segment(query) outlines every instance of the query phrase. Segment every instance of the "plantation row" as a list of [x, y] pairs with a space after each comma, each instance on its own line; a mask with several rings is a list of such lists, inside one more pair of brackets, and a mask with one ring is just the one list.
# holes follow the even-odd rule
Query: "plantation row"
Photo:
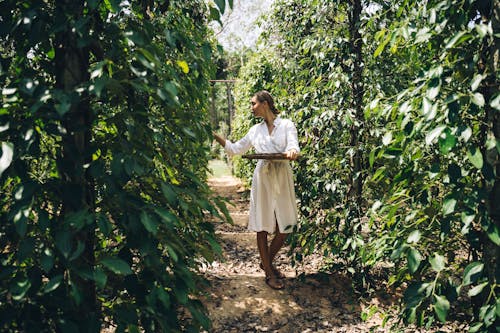
[[[499, 280], [500, 232], [500, 163], [499, 25], [500, 5], [499, 1], [326, 1], [279, 0], [263, 24], [265, 28], [256, 53], [248, 54], [246, 64], [240, 69], [236, 88], [236, 113], [232, 135], [234, 139], [241, 137], [253, 123], [248, 102], [254, 91], [266, 89], [274, 94], [284, 114], [298, 125], [303, 157], [296, 165], [296, 182], [300, 203], [301, 223], [292, 240], [293, 256], [299, 262], [307, 253], [320, 252], [336, 268], [350, 273], [361, 292], [375, 288], [373, 270], [385, 267], [389, 287], [402, 287], [405, 292], [402, 301], [402, 320], [428, 327], [465, 313], [473, 331], [498, 331], [500, 314]], [[237, 175], [249, 181], [253, 165], [246, 160], [236, 160], [234, 164]]]
[[0, 109], [0, 208], [0, 332], [99, 332], [107, 326], [119, 332], [159, 332], [196, 331], [209, 325], [204, 309], [196, 297], [200, 279], [195, 272], [201, 257], [211, 261], [219, 250], [206, 214], [217, 214], [225, 208], [221, 200], [213, 198], [205, 181], [209, 156], [206, 142], [212, 139], [207, 113], [209, 80], [215, 76], [216, 44], [207, 25], [210, 20], [218, 19], [223, 8], [207, 7], [204, 1], [117, 1], [117, 0], [0, 1], [0, 80], [2, 88], [2, 105]]

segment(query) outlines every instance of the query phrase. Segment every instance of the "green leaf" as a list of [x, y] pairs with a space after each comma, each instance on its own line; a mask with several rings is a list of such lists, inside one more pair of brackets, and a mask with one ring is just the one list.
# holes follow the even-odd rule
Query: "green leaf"
[[174, 249], [169, 245], [166, 245], [167, 250], [170, 256], [174, 262], [178, 262], [178, 256]]
[[392, 133], [393, 132], [389, 131], [383, 136], [382, 141], [383, 145], [387, 146], [388, 145], [391, 143], [393, 136], [392, 137]]
[[479, 86], [481, 82], [484, 78], [486, 76], [484, 76], [480, 74], [476, 74], [473, 78], [471, 82], [471, 91], [476, 91]]
[[30, 288], [31, 287], [31, 283], [29, 279], [23, 277], [21, 278], [16, 278], [16, 279], [9, 289], [13, 300], [18, 301], [22, 300]]
[[216, 4], [219, 9], [220, 13], [222, 13], [222, 15], [225, 11], [226, 0], [215, 0], [215, 2]]
[[435, 128], [430, 132], [426, 135], [425, 141], [427, 145], [431, 145], [434, 141], [437, 137], [438, 138], [446, 127], [445, 125], [441, 125]]
[[176, 205], [177, 203], [177, 195], [172, 186], [172, 185], [165, 183], [161, 183], [161, 190], [163, 194], [167, 200], [170, 205]]
[[386, 168], [387, 167], [383, 166], [377, 169], [377, 170], [372, 177], [372, 181], [377, 181], [377, 179], [382, 177], [384, 174], [386, 170]]
[[143, 224], [147, 231], [155, 235], [157, 234], [158, 230], [159, 222], [153, 217], [149, 215], [146, 211], [142, 211], [141, 214], [140, 219], [142, 224]]
[[465, 31], [461, 31], [459, 32], [458, 32], [451, 38], [450, 39], [445, 46], [446, 50], [447, 49], [458, 46], [467, 40], [473, 37], [470, 33], [468, 33]]
[[482, 322], [477, 322], [470, 326], [469, 331], [469, 333], [473, 333], [480, 332], [478, 331], [482, 328], [483, 324]]
[[102, 289], [105, 287], [107, 280], [107, 276], [104, 271], [100, 268], [96, 268], [93, 273], [93, 280], [95, 281], [98, 288]]
[[169, 223], [173, 223], [177, 222], [178, 219], [177, 216], [170, 211], [162, 208], [155, 208], [155, 212], [165, 221]]
[[212, 21], [218, 21], [222, 26], [222, 22], [220, 20], [220, 11], [213, 7], [210, 7], [210, 14], [209, 19]]
[[421, 234], [419, 230], [418, 229], [411, 232], [407, 239], [407, 243], [411, 244], [412, 243], [418, 243], [419, 239], [420, 241]]
[[71, 281], [70, 283], [71, 289], [70, 291], [70, 295], [72, 299], [77, 306], [81, 304], [83, 299], [83, 293], [81, 289], [77, 283]]
[[386, 37], [378, 46], [374, 52], [373, 57], [376, 58], [382, 53], [384, 49], [390, 41], [392, 37], [392, 35], [390, 32]]
[[476, 282], [481, 275], [483, 270], [484, 264], [480, 262], [472, 262], [466, 267], [464, 271], [464, 275], [462, 283], [465, 286], [470, 284]]
[[124, 32], [124, 36], [133, 43], [138, 46], [142, 46], [146, 44], [146, 39], [144, 35], [141, 31], [131, 30]]
[[488, 226], [486, 230], [486, 233], [491, 241], [498, 246], [500, 246], [500, 234], [499, 229], [497, 225], [495, 225], [493, 221], [491, 221]]
[[462, 234], [467, 234], [469, 231], [471, 223], [474, 221], [475, 215], [476, 214], [469, 214], [466, 212], [462, 212], [461, 215], [461, 220], [463, 224], [461, 231]]
[[72, 261], [78, 258], [83, 252], [85, 248], [85, 244], [82, 241], [78, 240], [77, 245], [77, 247], [75, 251], [74, 251], [69, 259], [69, 261]]
[[490, 282], [486, 281], [472, 288], [468, 291], [468, 295], [469, 297], [473, 297], [479, 294], [489, 283]]
[[455, 210], [455, 206], [456, 208], [457, 201], [455, 198], [451, 197], [446, 197], [444, 200], [442, 208], [443, 215], [447, 215], [453, 213]]
[[107, 268], [116, 274], [123, 275], [128, 275], [133, 273], [130, 267], [124, 260], [117, 258], [107, 257], [109, 258], [103, 258], [100, 262]]
[[172, 99], [176, 97], [178, 94], [178, 90], [174, 82], [170, 81], [168, 81], [164, 83], [164, 88], [170, 95]]
[[12, 143], [6, 142], [2, 142], [1, 146], [2, 152], [0, 159], [0, 177], [1, 177], [4, 171], [9, 167], [11, 163], [13, 158], [13, 154], [14, 146]]
[[64, 258], [68, 258], [70, 254], [71, 250], [71, 234], [67, 231], [60, 231], [56, 234], [55, 238], [56, 246], [59, 251], [60, 251]]
[[97, 224], [100, 230], [106, 238], [107, 237], [108, 237], [113, 229], [108, 217], [102, 214], [100, 214], [97, 219]]
[[422, 257], [418, 250], [412, 247], [410, 247], [407, 253], [408, 266], [410, 273], [414, 273], [417, 271], [422, 260]]
[[438, 318], [441, 322], [446, 322], [446, 317], [448, 313], [449, 307], [450, 309], [450, 304], [446, 297], [445, 297], [441, 295], [434, 295], [435, 301], [434, 306], [434, 310]]
[[500, 111], [500, 94], [497, 94], [490, 102], [490, 106], [498, 111]]
[[47, 273], [51, 270], [54, 264], [54, 255], [52, 250], [48, 248], [46, 248], [43, 252], [43, 253], [40, 259], [40, 263], [43, 270]]
[[467, 156], [469, 160], [477, 169], [481, 169], [483, 166], [483, 156], [481, 152], [478, 148], [474, 147], [469, 147], [469, 149], [467, 151]]
[[44, 287], [44, 293], [49, 293], [53, 291], [58, 288], [61, 283], [63, 279], [63, 275], [58, 275], [50, 279], [50, 280]]
[[108, 10], [114, 13], [119, 12], [121, 9], [120, 5], [121, 1], [122, 0], [104, 0], [105, 5]]
[[442, 271], [445, 267], [445, 257], [437, 253], [434, 253], [434, 256], [430, 257], [429, 260], [430, 263], [433, 270], [437, 272], [438, 272]]
[[483, 107], [485, 105], [485, 101], [484, 96], [480, 93], [475, 93], [472, 95], [471, 102], [480, 107]]
[[447, 154], [454, 148], [457, 142], [457, 138], [451, 132], [449, 128], [446, 128], [446, 129], [443, 134], [444, 134], [444, 139], [442, 135], [441, 135], [438, 140], [440, 148], [441, 153], [446, 155]]

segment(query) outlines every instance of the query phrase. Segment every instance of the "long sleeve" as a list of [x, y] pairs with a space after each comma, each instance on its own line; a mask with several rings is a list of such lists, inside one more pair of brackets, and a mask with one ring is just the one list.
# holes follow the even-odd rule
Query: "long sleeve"
[[224, 147], [225, 150], [229, 156], [245, 154], [243, 153], [247, 152], [252, 146], [252, 138], [254, 130], [254, 128], [252, 128], [243, 138], [234, 143], [229, 140], [226, 139], [226, 143]]
[[294, 149], [298, 152], [300, 152], [300, 150], [298, 140], [298, 136], [296, 127], [293, 122], [289, 121], [287, 125], [286, 132], [287, 139], [287, 143], [285, 151], [290, 151], [288, 150]]

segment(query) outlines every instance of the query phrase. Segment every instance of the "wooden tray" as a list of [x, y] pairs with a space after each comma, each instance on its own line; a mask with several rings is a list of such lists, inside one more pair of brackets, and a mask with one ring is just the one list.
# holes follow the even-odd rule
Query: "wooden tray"
[[287, 159], [285, 153], [260, 153], [256, 154], [250, 154], [242, 155], [243, 158], [251, 159], [255, 159], [274, 160], [283, 160]]

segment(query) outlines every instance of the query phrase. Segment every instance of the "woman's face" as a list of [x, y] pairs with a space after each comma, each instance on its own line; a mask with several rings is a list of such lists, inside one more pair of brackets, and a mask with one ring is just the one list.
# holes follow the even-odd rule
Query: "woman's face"
[[265, 115], [267, 104], [264, 100], [264, 102], [260, 102], [254, 95], [251, 100], [251, 110], [255, 117], [262, 117]]

